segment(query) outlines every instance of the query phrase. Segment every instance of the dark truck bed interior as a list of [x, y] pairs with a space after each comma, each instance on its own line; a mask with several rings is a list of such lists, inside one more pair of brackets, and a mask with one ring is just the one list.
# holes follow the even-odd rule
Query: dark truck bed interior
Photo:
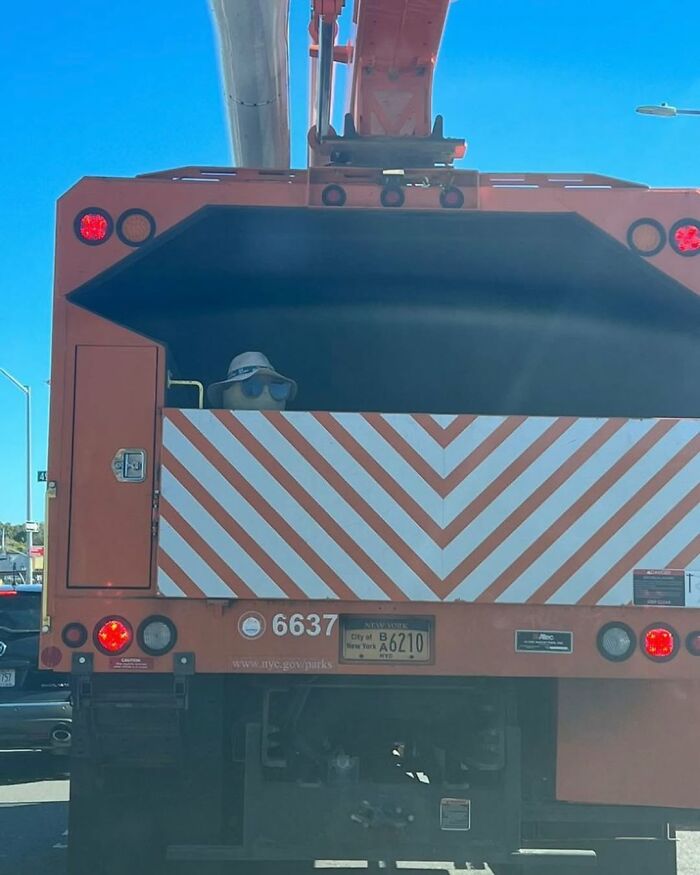
[[166, 345], [173, 376], [208, 383], [224, 378], [229, 360], [237, 353], [251, 348], [266, 352], [277, 369], [299, 381], [299, 394], [292, 407], [312, 410], [602, 416], [700, 416], [700, 382], [696, 374], [697, 339], [700, 326], [700, 298], [576, 214], [416, 212], [210, 207], [189, 218], [72, 294], [73, 302]]

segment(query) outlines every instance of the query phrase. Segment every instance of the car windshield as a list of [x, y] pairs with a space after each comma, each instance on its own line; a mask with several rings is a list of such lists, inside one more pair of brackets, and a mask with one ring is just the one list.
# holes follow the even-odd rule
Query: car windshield
[[38, 632], [40, 627], [40, 616], [41, 598], [40, 593], [15, 591], [0, 591], [0, 630], [16, 632]]

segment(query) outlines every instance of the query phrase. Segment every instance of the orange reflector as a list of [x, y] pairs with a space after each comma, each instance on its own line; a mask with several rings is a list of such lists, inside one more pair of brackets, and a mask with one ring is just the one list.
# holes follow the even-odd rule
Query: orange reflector
[[464, 142], [463, 144], [457, 145], [454, 150], [454, 155], [456, 159], [462, 159], [465, 155], [467, 150], [467, 146]]
[[139, 246], [150, 240], [155, 235], [155, 220], [146, 210], [132, 209], [123, 213], [119, 218], [117, 222], [117, 234], [121, 241], [128, 245], [135, 246]]
[[666, 243], [666, 231], [660, 223], [652, 219], [641, 219], [636, 221], [628, 228], [627, 241], [632, 250], [645, 257], [649, 257], [658, 254], [663, 248]]

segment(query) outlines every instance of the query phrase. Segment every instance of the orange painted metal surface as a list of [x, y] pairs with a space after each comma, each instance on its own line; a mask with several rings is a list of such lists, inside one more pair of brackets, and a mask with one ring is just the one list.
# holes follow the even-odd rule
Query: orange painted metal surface
[[356, 31], [349, 105], [358, 133], [362, 135], [397, 136], [428, 136], [432, 124], [431, 111], [432, 80], [450, 0], [356, 0], [354, 12]]
[[600, 680], [560, 680], [558, 689], [557, 798], [567, 802], [688, 808], [697, 808], [699, 803], [700, 761], [696, 755], [698, 726], [700, 722], [700, 681], [694, 679], [675, 682]]
[[[286, 172], [184, 168], [133, 179], [85, 178], [61, 198], [58, 209], [59, 241], [56, 258], [56, 296], [62, 297], [136, 251], [112, 235], [103, 246], [84, 246], [73, 233], [73, 220], [81, 209], [94, 204], [108, 211], [115, 221], [127, 209], [145, 208], [156, 218], [156, 238], [208, 205], [277, 206], [322, 208], [321, 191], [329, 184], [340, 184], [347, 190], [347, 203], [342, 209], [381, 209], [380, 198], [384, 180], [380, 171], [328, 167]], [[680, 218], [700, 217], [700, 191], [692, 189], [678, 190], [657, 190], [591, 174], [497, 174], [447, 170], [414, 171], [417, 179], [433, 178], [433, 187], [407, 187], [404, 210], [444, 212], [438, 201], [443, 183], [462, 188], [468, 209], [485, 213], [522, 213], [577, 214], [626, 247], [629, 227], [640, 218], [650, 217], [659, 223], [666, 234]], [[666, 240], [659, 252], [643, 260], [700, 295], [699, 259], [678, 255]]]
[[[669, 623], [683, 640], [689, 632], [700, 630], [700, 620], [693, 610], [665, 608], [602, 608], [567, 606], [395, 603], [301, 600], [239, 599], [172, 599], [126, 592], [70, 591], [62, 596], [51, 633], [45, 634], [46, 644], [61, 648], [64, 668], [71, 658], [59, 635], [63, 625], [79, 619], [91, 630], [100, 619], [111, 613], [125, 617], [135, 629], [147, 617], [156, 613], [170, 618], [178, 628], [177, 650], [196, 653], [197, 671], [219, 673], [309, 673], [450, 676], [537, 677], [607, 679], [643, 679], [649, 681], [697, 681], [700, 659], [681, 646], [676, 657], [668, 662], [653, 662], [638, 649], [624, 662], [608, 662], [598, 651], [596, 640], [601, 627], [611, 621], [627, 623], [638, 635], [651, 623]], [[320, 635], [308, 634], [313, 624], [305, 621], [303, 634], [276, 633], [274, 619], [281, 614], [289, 624], [294, 614], [306, 618], [313, 614], [338, 617], [359, 616], [379, 619], [424, 616], [434, 618], [435, 659], [429, 664], [352, 664], [340, 662], [339, 621], [323, 626]], [[553, 630], [572, 633], [573, 653], [517, 653], [514, 634], [518, 630]], [[262, 633], [252, 638], [242, 632], [242, 620], [253, 612], [261, 618]], [[153, 671], [172, 672], [173, 653], [154, 658]], [[95, 671], [109, 671], [109, 657], [95, 653]], [[135, 641], [125, 655], [144, 656]]]
[[[68, 587], [148, 588], [150, 584], [152, 537], [151, 503], [153, 498], [157, 353], [156, 347], [102, 346], [79, 345], [76, 351], [74, 424], [69, 541]], [[146, 454], [146, 469], [144, 482], [119, 482], [113, 473], [112, 462], [117, 452], [125, 448], [143, 448]]]

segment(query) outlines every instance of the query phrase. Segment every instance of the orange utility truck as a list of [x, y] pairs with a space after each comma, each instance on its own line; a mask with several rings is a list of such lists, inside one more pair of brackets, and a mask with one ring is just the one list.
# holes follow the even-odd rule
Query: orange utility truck
[[[314, 101], [308, 170], [183, 167], [130, 179], [84, 178], [59, 200], [53, 327], [48, 559], [41, 658], [43, 667], [73, 674], [74, 719], [69, 852], [71, 875], [126, 872], [311, 873], [314, 860], [449, 861], [512, 875], [549, 859], [561, 875], [596, 866], [602, 873], [675, 874], [674, 825], [697, 825], [700, 802], [700, 381], [696, 367], [700, 318], [700, 196], [696, 190], [663, 190], [591, 174], [484, 173], [452, 167], [465, 148], [429, 118], [431, 79], [448, 0], [357, 0], [353, 46], [335, 45], [341, 1], [315, 0], [312, 24]], [[231, 357], [259, 349], [299, 387], [285, 412], [208, 409], [204, 388], [222, 378]], [[333, 64], [350, 63], [351, 94], [342, 136], [328, 124]]]

